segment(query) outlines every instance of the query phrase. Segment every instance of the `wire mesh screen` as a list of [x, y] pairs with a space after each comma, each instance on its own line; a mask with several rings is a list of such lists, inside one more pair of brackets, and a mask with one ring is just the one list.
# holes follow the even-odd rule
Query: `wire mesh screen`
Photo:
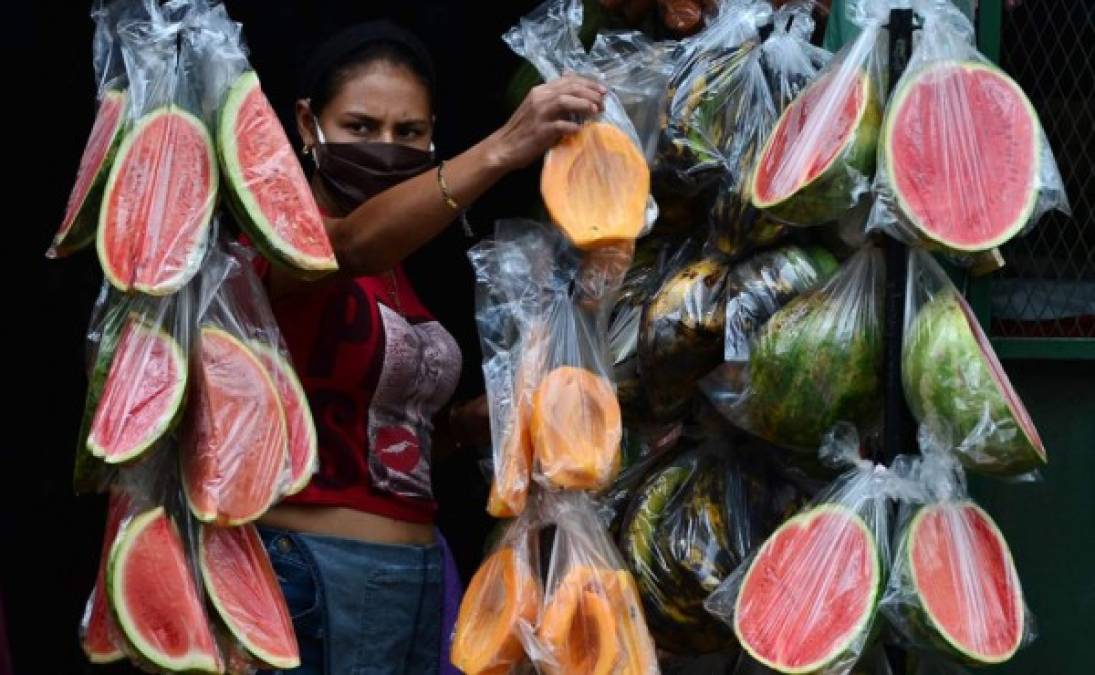
[[1002, 249], [1008, 265], [994, 276], [992, 284], [992, 332], [995, 337], [1095, 338], [1095, 0], [1026, 0], [1004, 11], [1001, 38], [1001, 64], [1029, 95], [1040, 116], [1064, 179], [1073, 212], [1071, 217], [1056, 213], [1047, 214], [1028, 235], [1015, 240]]

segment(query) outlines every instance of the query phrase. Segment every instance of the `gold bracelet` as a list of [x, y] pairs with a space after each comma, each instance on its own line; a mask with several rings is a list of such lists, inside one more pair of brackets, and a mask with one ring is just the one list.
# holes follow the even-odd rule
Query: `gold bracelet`
[[444, 161], [439, 162], [437, 171], [438, 183], [444, 202], [452, 209], [457, 212], [465, 211], [462, 206], [456, 201], [449, 189], [443, 173]]

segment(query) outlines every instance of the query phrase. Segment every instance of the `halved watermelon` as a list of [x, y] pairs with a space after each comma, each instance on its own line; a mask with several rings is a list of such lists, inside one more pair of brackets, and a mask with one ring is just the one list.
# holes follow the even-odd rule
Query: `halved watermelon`
[[287, 424], [288, 446], [290, 469], [289, 485], [283, 490], [284, 495], [296, 494], [308, 484], [317, 467], [318, 460], [317, 435], [308, 399], [291, 363], [272, 347], [257, 341], [252, 341], [250, 345], [267, 370], [277, 387]]
[[259, 359], [243, 342], [221, 328], [208, 325], [200, 329], [200, 359], [195, 372], [196, 396], [183, 445], [182, 460], [182, 478], [190, 509], [199, 520], [224, 525], [237, 525], [251, 521], [262, 515], [279, 496], [280, 483], [288, 461], [286, 421], [276, 385]]
[[86, 447], [95, 456], [110, 464], [124, 463], [137, 459], [170, 430], [179, 418], [185, 396], [187, 380], [187, 365], [184, 353], [174, 338], [162, 329], [146, 325], [135, 315], [130, 318], [114, 351], [110, 367], [91, 425]]
[[50, 258], [63, 257], [91, 243], [95, 238], [95, 232], [103, 188], [121, 138], [125, 120], [127, 92], [119, 90], [109, 90], [103, 94], [88, 140], [81, 157], [75, 183], [69, 197], [64, 217], [47, 254]]
[[890, 181], [899, 213], [925, 240], [954, 251], [979, 252], [1001, 245], [1021, 231], [1033, 212], [1038, 194], [1040, 136], [1037, 115], [1023, 91], [1011, 78], [995, 67], [975, 62], [940, 61], [905, 76], [891, 100], [883, 126], [881, 158]]
[[211, 218], [216, 200], [217, 172], [211, 137], [200, 119], [171, 104], [143, 116], [125, 136], [107, 180], [99, 215], [97, 250], [104, 274], [113, 286], [124, 292], [131, 289], [152, 295], [169, 295], [184, 286], [198, 270], [207, 243]]
[[114, 492], [110, 497], [98, 571], [95, 585], [87, 604], [81, 626], [81, 646], [92, 663], [109, 663], [123, 659], [125, 655], [121, 645], [117, 644], [114, 637], [118, 630], [112, 615], [107, 597], [107, 583], [106, 576], [110, 553], [123, 519], [129, 508], [130, 500], [124, 493]]
[[1020, 583], [1008, 545], [992, 518], [973, 502], [962, 501], [933, 504], [919, 510], [908, 526], [903, 547], [905, 555], [898, 564], [907, 566], [907, 576], [895, 576], [907, 580], [911, 599], [921, 620], [908, 625], [928, 632], [927, 638], [957, 658], [972, 664], [995, 664], [1010, 660], [1023, 642], [1026, 618]]
[[161, 506], [134, 516], [122, 529], [112, 548], [107, 576], [108, 596], [118, 625], [136, 656], [158, 668], [176, 672], [221, 673], [223, 667], [178, 530]]
[[312, 192], [277, 116], [264, 94], [255, 71], [247, 71], [239, 76], [227, 93], [220, 112], [217, 131], [218, 150], [231, 201], [238, 219], [258, 248], [269, 258], [309, 277], [321, 275], [336, 270], [338, 266]]
[[299, 653], [291, 618], [272, 566], [254, 525], [248, 525], [226, 528], [202, 525], [199, 543], [199, 559], [203, 580], [210, 599], [228, 630], [252, 656], [273, 669], [291, 669], [299, 666]]
[[781, 673], [813, 673], [845, 659], [852, 661], [868, 635], [878, 599], [882, 575], [877, 541], [864, 520], [852, 510], [835, 504], [822, 504], [791, 518], [773, 533], [756, 554], [742, 581], [734, 611], [733, 628], [742, 646], [758, 661]]
[[876, 143], [882, 111], [878, 95], [866, 71], [845, 66], [822, 75], [785, 108], [759, 155], [749, 186], [753, 205], [779, 220], [802, 226], [816, 225], [835, 219], [855, 205], [860, 191], [865, 189], [874, 169]]

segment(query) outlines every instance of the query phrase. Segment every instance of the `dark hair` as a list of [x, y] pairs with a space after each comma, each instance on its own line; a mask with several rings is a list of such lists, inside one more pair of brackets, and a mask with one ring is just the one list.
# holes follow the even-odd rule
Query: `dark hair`
[[302, 97], [310, 98], [312, 110], [318, 115], [338, 93], [340, 89], [356, 70], [373, 63], [384, 62], [408, 69], [426, 88], [432, 108], [434, 97], [434, 68], [427, 49], [414, 35], [385, 20], [351, 26], [325, 41], [314, 50], [304, 70], [300, 90]]

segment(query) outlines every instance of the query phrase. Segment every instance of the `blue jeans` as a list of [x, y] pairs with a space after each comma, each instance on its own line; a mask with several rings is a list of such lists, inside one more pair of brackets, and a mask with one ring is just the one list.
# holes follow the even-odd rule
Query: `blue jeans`
[[439, 546], [395, 546], [260, 527], [260, 532], [283, 591], [293, 622], [300, 650], [301, 667], [287, 672], [296, 675], [372, 675], [435, 674], [438, 670], [441, 629], [441, 554]]

